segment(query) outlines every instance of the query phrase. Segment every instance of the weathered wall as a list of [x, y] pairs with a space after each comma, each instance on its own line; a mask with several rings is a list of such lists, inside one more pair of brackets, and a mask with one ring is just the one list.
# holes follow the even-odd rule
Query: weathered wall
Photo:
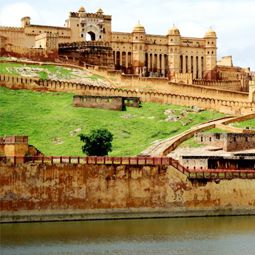
[[199, 143], [208, 145], [221, 148], [225, 151], [239, 151], [243, 150], [254, 149], [255, 147], [255, 134], [241, 133], [198, 133], [196, 134], [195, 135], [195, 140]]
[[133, 90], [127, 90], [116, 88], [111, 88], [68, 82], [49, 80], [43, 81], [43, 80], [20, 77], [5, 75], [0, 75], [0, 86], [4, 86], [15, 89], [30, 89], [46, 91], [58, 91], [73, 92], [77, 94], [86, 95], [112, 96], [133, 97], [139, 97], [144, 102], [153, 102], [169, 104], [174, 104], [186, 106], [196, 106], [207, 109], [211, 109], [230, 114], [247, 114], [255, 112], [255, 103], [248, 102], [248, 95], [244, 93], [241, 93], [208, 89], [204, 87], [197, 87], [193, 85], [175, 84], [170, 85], [169, 93], [157, 92], [148, 92]]
[[18, 46], [8, 45], [3, 50], [3, 55], [18, 57], [19, 58], [24, 57], [22, 58], [27, 58], [38, 61], [45, 61], [50, 60], [52, 61], [59, 56], [57, 50], [51, 49], [47, 50], [42, 48], [26, 48]]
[[27, 163], [15, 167], [8, 164], [0, 164], [0, 195], [1, 221], [15, 220], [14, 215], [23, 214], [23, 220], [32, 220], [28, 215], [39, 214], [39, 220], [44, 220], [44, 214], [50, 215], [56, 211], [60, 212], [57, 219], [63, 219], [60, 214], [72, 215], [78, 212], [90, 213], [92, 218], [96, 218], [96, 213], [98, 209], [110, 210], [111, 217], [125, 209], [131, 213], [142, 209], [146, 212], [157, 212], [163, 211], [169, 213], [182, 212], [187, 216], [191, 212], [196, 211], [195, 215], [231, 214], [248, 213], [255, 213], [255, 181], [247, 179], [222, 180], [218, 183], [213, 182], [201, 183], [197, 182], [193, 183], [187, 180], [185, 176], [171, 167], [155, 166], [81, 165], [64, 164], [52, 165]]
[[241, 82], [240, 80], [215, 80], [211, 81], [203, 80], [193, 80], [193, 84], [196, 85], [206, 86], [218, 89], [220, 89], [232, 91], [242, 91], [242, 87]]
[[114, 97], [108, 96], [110, 97], [96, 96], [79, 96], [77, 95], [73, 97], [73, 105], [77, 107], [96, 108], [114, 110], [121, 111], [125, 109], [124, 100], [124, 98], [120, 97]]

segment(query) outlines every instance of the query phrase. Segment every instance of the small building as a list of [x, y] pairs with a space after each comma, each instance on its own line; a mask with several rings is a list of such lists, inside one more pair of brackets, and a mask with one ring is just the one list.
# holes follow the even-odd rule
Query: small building
[[122, 111], [126, 110], [126, 107], [140, 107], [141, 103], [140, 98], [136, 97], [131, 97], [111, 96], [93, 96], [75, 95], [73, 98], [73, 105], [76, 107], [95, 108], [113, 110]]
[[255, 147], [255, 134], [233, 133], [199, 133], [195, 135], [195, 140], [199, 143], [211, 146], [220, 148], [227, 152], [234, 151], [240, 151], [250, 149], [254, 149]]
[[0, 137], [0, 160], [1, 162], [1, 157], [6, 157], [10, 159], [10, 161], [14, 161], [15, 159], [15, 163], [24, 163], [25, 161], [25, 157], [28, 156], [43, 156], [43, 154], [36, 148], [32, 145], [28, 145], [28, 136], [7, 136], [5, 137]]
[[220, 153], [218, 156], [214, 155], [185, 155], [181, 156], [181, 163], [186, 167], [189, 169], [199, 169], [203, 170], [212, 169], [241, 170], [255, 170], [255, 153], [249, 153], [245, 154], [235, 154], [231, 156], [220, 156]]
[[8, 136], [4, 137], [0, 137], [0, 156], [13, 157], [17, 157], [17, 163], [21, 163], [24, 161], [23, 157], [27, 154], [28, 150], [28, 136]]

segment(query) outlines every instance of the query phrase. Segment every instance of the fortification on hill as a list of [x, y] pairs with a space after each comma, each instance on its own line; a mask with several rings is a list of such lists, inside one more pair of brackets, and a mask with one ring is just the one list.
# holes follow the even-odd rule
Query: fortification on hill
[[129, 33], [117, 32], [112, 32], [112, 16], [104, 14], [103, 10], [101, 9], [94, 13], [90, 13], [86, 12], [85, 8], [81, 7], [77, 12], [71, 12], [63, 27], [39, 25], [32, 24], [30, 17], [23, 17], [21, 20], [21, 27], [0, 27], [0, 44], [1, 54], [6, 54], [39, 59], [53, 59], [60, 58], [66, 61], [74, 61], [91, 65], [103, 66], [109, 69], [119, 70], [123, 73], [129, 74], [133, 74], [146, 77], [166, 77], [175, 82], [193, 83], [200, 84], [202, 79], [227, 81], [227, 84], [212, 84], [208, 83], [209, 86], [219, 86], [230, 89], [241, 91], [248, 91], [248, 86], [251, 75], [248, 69], [234, 67], [231, 56], [225, 57], [217, 63], [217, 37], [216, 32], [210, 29], [206, 32], [203, 38], [187, 37], [182, 37], [178, 28], [174, 26], [164, 35], [155, 35], [147, 34], [145, 29], [139, 22]]

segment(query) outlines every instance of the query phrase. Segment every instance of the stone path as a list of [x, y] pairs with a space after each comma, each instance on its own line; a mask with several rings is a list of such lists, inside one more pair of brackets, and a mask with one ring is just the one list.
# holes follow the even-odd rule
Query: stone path
[[[154, 156], [152, 157], [161, 156], [165, 156], [167, 155], [175, 149], [183, 142], [194, 136], [194, 134], [200, 132], [212, 129], [213, 128], [218, 127], [220, 126], [223, 130], [225, 126], [228, 132], [229, 131], [230, 131], [231, 126], [226, 126], [226, 124], [228, 124], [233, 123], [237, 121], [241, 121], [240, 118], [247, 120], [247, 119], [251, 119], [255, 118], [255, 113], [250, 114], [240, 117], [226, 117], [219, 119], [211, 121], [195, 126], [188, 130], [180, 134], [162, 141], [156, 143], [151, 146], [138, 155], [141, 156]], [[241, 129], [243, 133], [246, 133], [245, 129]]]

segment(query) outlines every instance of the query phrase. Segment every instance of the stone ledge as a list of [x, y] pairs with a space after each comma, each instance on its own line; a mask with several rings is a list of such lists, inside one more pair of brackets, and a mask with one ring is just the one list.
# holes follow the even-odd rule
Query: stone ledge
[[161, 209], [147, 209], [143, 208], [119, 209], [83, 210], [78, 210], [72, 211], [68, 210], [56, 211], [32, 211], [12, 212], [14, 213], [6, 212], [1, 212], [0, 219], [0, 223], [11, 223], [34, 222], [45, 222], [68, 221], [81, 221], [104, 220], [116, 220], [139, 219], [166, 218], [193, 217], [207, 217], [230, 216], [248, 216], [255, 215], [255, 207], [251, 208], [235, 209], [229, 208], [211, 209], [209, 208], [201, 210], [193, 210], [184, 208], [182, 209], [169, 210]]

